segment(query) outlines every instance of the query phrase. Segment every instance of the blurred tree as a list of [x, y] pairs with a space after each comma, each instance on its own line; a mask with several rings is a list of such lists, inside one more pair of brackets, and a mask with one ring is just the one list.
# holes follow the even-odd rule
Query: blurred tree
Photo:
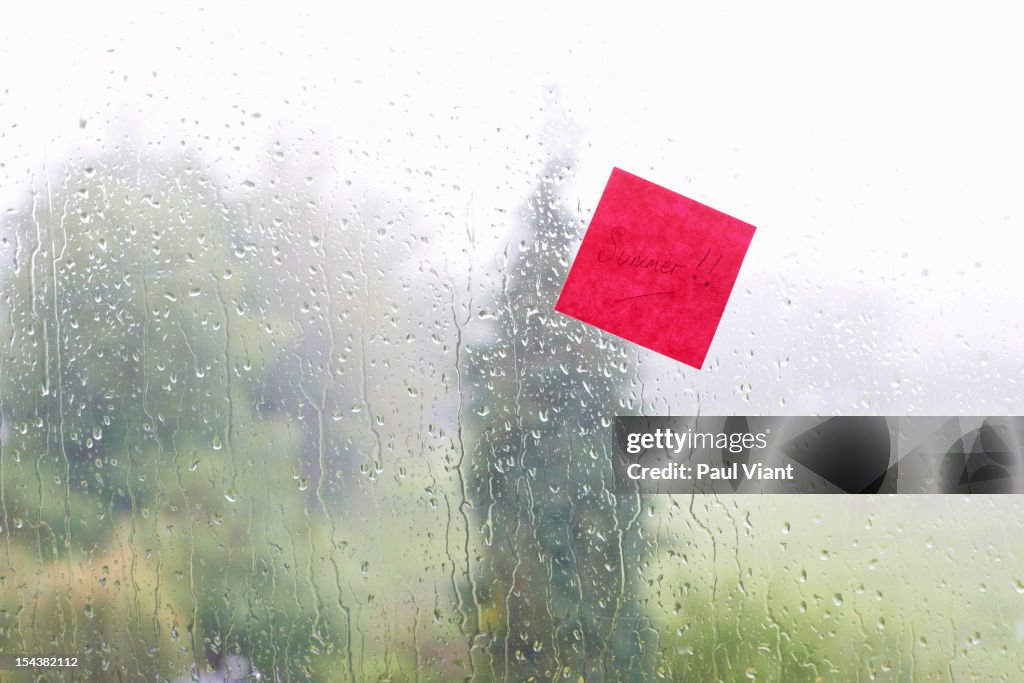
[[[0, 511], [6, 572], [0, 624], [0, 641], [5, 651], [82, 653], [91, 666], [130, 677], [220, 666], [228, 653], [254, 655], [264, 667], [274, 662], [274, 647], [258, 648], [258, 641], [277, 639], [273, 619], [261, 623], [265, 636], [254, 635], [252, 618], [270, 605], [279, 624], [313, 623], [315, 607], [300, 579], [277, 574], [287, 539], [306, 519], [306, 495], [295, 486], [279, 487], [292, 478], [301, 432], [287, 414], [260, 410], [260, 397], [281, 381], [276, 362], [294, 342], [283, 323], [258, 303], [265, 290], [259, 269], [246, 262], [245, 213], [188, 159], [123, 151], [77, 164], [68, 163], [58, 179], [36, 178], [29, 201], [3, 219], [0, 335], [6, 347], [0, 359]], [[311, 538], [323, 534], [316, 523], [303, 524]], [[305, 636], [291, 641], [308, 650]]]
[[[443, 392], [423, 386], [444, 349], [410, 344], [408, 331], [429, 326], [434, 315], [424, 292], [394, 274], [419, 242], [400, 204], [355, 190], [335, 198], [329, 174], [313, 184], [313, 173], [288, 157], [320, 158], [275, 142], [260, 182], [247, 180], [230, 189], [191, 153], [149, 154], [137, 140], [126, 149], [65, 164], [59, 173], [36, 177], [26, 201], [0, 218], [0, 463], [0, 646], [6, 652], [68, 652], [87, 656], [87, 669], [126, 679], [201, 677], [243, 660], [271, 678], [357, 681], [405, 672], [450, 672], [454, 665], [443, 648], [453, 630], [447, 620], [422, 616], [448, 609], [433, 499], [451, 485], [431, 472], [427, 456], [436, 447], [422, 417]], [[427, 567], [409, 573], [410, 556]]]
[[495, 679], [518, 680], [584, 677], [588, 680], [639, 679], [649, 668], [640, 634], [641, 612], [636, 590], [637, 570], [643, 559], [639, 496], [617, 496], [613, 491], [607, 426], [619, 410], [628, 378], [625, 350], [605, 335], [553, 311], [578, 235], [579, 222], [565, 209], [562, 188], [572, 173], [572, 152], [557, 141], [568, 132], [562, 124], [545, 131], [552, 150], [535, 189], [520, 213], [524, 233], [511, 241], [503, 256], [501, 292], [491, 306], [497, 318], [496, 339], [467, 349], [468, 374], [472, 379], [472, 408], [467, 431], [471, 436], [471, 504], [480, 538], [480, 574], [463, 599], [466, 624], [484, 636], [472, 639], [476, 669]]

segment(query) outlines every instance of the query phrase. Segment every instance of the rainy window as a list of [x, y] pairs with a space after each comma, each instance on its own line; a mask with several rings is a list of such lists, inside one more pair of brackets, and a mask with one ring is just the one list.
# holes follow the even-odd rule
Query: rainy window
[[[640, 12], [440, 18], [364, 8], [365, 16], [182, 9], [144, 18], [84, 5], [63, 15], [25, 7], [0, 29], [0, 489], [0, 654], [75, 659], [78, 669], [14, 667], [0, 675], [97, 680], [684, 681], [1021, 680], [1024, 603], [1022, 508], [1015, 496], [779, 496], [622, 494], [613, 485], [610, 426], [616, 415], [1012, 415], [1020, 412], [1019, 211], [1020, 104], [1004, 87], [1021, 52], [1008, 22], [933, 11], [924, 33], [911, 13], [881, 18], [706, 10], [658, 19]], [[627, 167], [759, 225], [703, 370], [694, 369], [552, 310], [611, 169]], [[968, 21], [975, 47], [948, 49]]]

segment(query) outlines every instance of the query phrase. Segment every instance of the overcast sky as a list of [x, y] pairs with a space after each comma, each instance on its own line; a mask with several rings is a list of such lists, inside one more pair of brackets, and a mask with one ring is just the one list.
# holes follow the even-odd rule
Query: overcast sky
[[[20, 200], [37, 176], [125, 141], [170, 150], [183, 140], [223, 176], [238, 181], [257, 168], [270, 143], [284, 135], [313, 140], [335, 159], [354, 149], [363, 153], [369, 185], [407, 185], [423, 205], [459, 206], [468, 194], [486, 212], [514, 208], [531, 186], [545, 146], [560, 142], [540, 135], [555, 100], [570, 124], [579, 167], [569, 191], [587, 217], [612, 167], [619, 166], [739, 217], [760, 228], [738, 280], [736, 294], [711, 352], [721, 357], [752, 347], [774, 359], [743, 366], [763, 384], [784, 375], [768, 368], [784, 356], [798, 356], [791, 380], [821, 377], [822, 368], [856, 393], [883, 392], [892, 375], [926, 372], [967, 388], [977, 411], [1013, 411], [1023, 357], [1020, 188], [1024, 186], [1024, 104], [1017, 84], [1024, 51], [1009, 6], [970, 6], [970, 14], [928, 4], [866, 3], [843, 9], [816, 4], [709, 4], [672, 13], [652, 6], [624, 5], [611, 9], [513, 3], [500, 12], [476, 8], [398, 10], [364, 2], [359, 11], [321, 14], [284, 2], [269, 10], [178, 5], [154, 16], [132, 4], [82, 3], [59, 9], [17, 2], [0, 28], [0, 195], [5, 210]], [[820, 347], [840, 334], [867, 351], [857, 378], [848, 353]], [[483, 216], [481, 248], [502, 239], [504, 226]], [[906, 410], [941, 412], [948, 402], [939, 396], [905, 404]], [[974, 392], [969, 387], [992, 361], [1003, 369]], [[659, 372], [685, 372], [654, 354], [645, 357]], [[771, 329], [797, 320], [812, 322], [800, 335]], [[748, 379], [740, 372], [714, 380], [722, 390]], [[879, 343], [899, 346], [891, 356]]]

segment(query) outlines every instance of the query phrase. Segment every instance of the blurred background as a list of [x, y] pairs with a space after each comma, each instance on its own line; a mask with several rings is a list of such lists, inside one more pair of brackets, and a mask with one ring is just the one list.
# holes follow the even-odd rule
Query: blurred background
[[[1007, 8], [869, 4], [846, 10], [815, 5], [585, 8], [336, 9], [177, 6], [157, 14], [126, 4], [7, 8], [0, 42], [0, 651], [81, 656], [82, 668], [65, 680], [562, 681], [1020, 681], [1024, 672], [1024, 507], [1016, 496], [792, 497], [614, 495], [608, 425], [615, 414], [1014, 415], [1024, 408], [1020, 263], [1024, 100], [1014, 78], [1023, 53]], [[703, 371], [696, 371], [553, 312], [554, 301], [612, 166], [616, 165], [759, 226]]]

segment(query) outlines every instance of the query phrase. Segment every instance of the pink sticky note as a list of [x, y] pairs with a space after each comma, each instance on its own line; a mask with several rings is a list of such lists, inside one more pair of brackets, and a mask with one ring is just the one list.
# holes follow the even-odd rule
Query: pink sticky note
[[751, 225], [617, 168], [613, 170], [566, 280], [555, 310], [696, 368], [701, 369], [755, 230]]

